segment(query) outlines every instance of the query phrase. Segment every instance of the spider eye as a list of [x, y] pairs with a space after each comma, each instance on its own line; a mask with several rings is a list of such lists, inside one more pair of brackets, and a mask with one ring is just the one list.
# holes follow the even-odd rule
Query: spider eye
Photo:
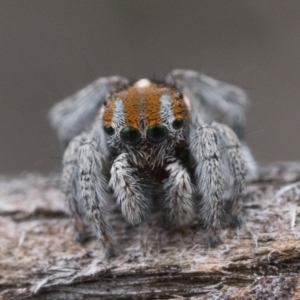
[[177, 130], [178, 129], [182, 128], [184, 123], [183, 119], [179, 118], [177, 119], [175, 119], [172, 124], [173, 128]]
[[106, 134], [110, 136], [114, 135], [115, 131], [113, 127], [108, 125], [105, 125], [103, 128]]
[[163, 141], [167, 138], [168, 134], [168, 130], [164, 125], [160, 124], [156, 124], [151, 126], [147, 129], [146, 134], [148, 140], [153, 143], [159, 143]]
[[126, 144], [130, 145], [131, 146], [135, 145], [140, 142], [141, 138], [141, 134], [138, 129], [128, 126], [126, 127], [124, 127], [120, 132], [120, 137], [122, 141]]

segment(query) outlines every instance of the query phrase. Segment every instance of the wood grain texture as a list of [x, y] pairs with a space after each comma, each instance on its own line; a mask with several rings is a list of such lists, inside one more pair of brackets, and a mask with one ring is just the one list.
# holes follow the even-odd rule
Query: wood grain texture
[[25, 174], [14, 178], [0, 177], [0, 299], [7, 299], [227, 299], [300, 299], [300, 224], [298, 216], [300, 211], [298, 199], [275, 199], [274, 194], [284, 184], [300, 180], [300, 163], [278, 163], [261, 169], [259, 179], [249, 185], [245, 200], [244, 214], [245, 224], [241, 229], [225, 229], [222, 233], [223, 244], [215, 249], [208, 249], [205, 245], [205, 233], [199, 221], [195, 220], [192, 225], [176, 230], [165, 226], [159, 211], [155, 211], [148, 222], [136, 227], [129, 226], [122, 217], [119, 210], [112, 203], [110, 207], [111, 213], [108, 219], [114, 230], [118, 256], [108, 261], [104, 259], [96, 240], [92, 238], [82, 246], [75, 242], [72, 222], [66, 216], [63, 198], [59, 191], [59, 178], [56, 173], [45, 176], [37, 174]]

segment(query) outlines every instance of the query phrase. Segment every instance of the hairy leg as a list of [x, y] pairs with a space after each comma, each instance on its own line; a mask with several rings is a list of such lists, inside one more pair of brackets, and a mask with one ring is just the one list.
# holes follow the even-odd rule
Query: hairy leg
[[78, 194], [78, 188], [77, 183], [79, 171], [78, 162], [77, 160], [78, 156], [78, 148], [80, 145], [80, 139], [78, 136], [78, 139], [71, 142], [66, 149], [64, 154], [63, 161], [62, 184], [62, 190], [65, 196], [66, 203], [69, 213], [75, 224], [76, 240], [79, 242], [83, 242], [87, 239], [87, 234], [81, 211], [78, 202], [80, 198]]
[[152, 204], [152, 200], [149, 194], [148, 187], [142, 184], [141, 180], [138, 176], [138, 170], [130, 164], [127, 153], [123, 153], [118, 156], [114, 161], [111, 170], [111, 176], [109, 186], [113, 189], [114, 193], [114, 197], [116, 197], [117, 201], [120, 206], [123, 215], [129, 223], [134, 224], [139, 224], [143, 220], [147, 218], [150, 212]]
[[196, 162], [195, 175], [195, 181], [197, 190], [202, 196], [200, 213], [203, 220], [204, 224], [208, 231], [208, 241], [211, 246], [215, 246], [221, 243], [221, 240], [219, 236], [219, 231], [223, 222], [224, 212], [223, 207], [225, 184], [224, 170], [222, 168], [220, 157], [218, 141], [216, 129], [210, 126], [198, 122], [194, 128], [192, 128], [190, 136], [190, 150]]
[[165, 191], [164, 204], [164, 210], [168, 217], [170, 222], [177, 225], [184, 225], [189, 223], [192, 221], [194, 214], [194, 205], [192, 197], [193, 195], [193, 185], [191, 181], [190, 176], [185, 168], [179, 160], [173, 158], [168, 161], [169, 163], [166, 168], [169, 173], [169, 177], [165, 180], [163, 186]]
[[52, 126], [57, 132], [62, 147], [65, 148], [70, 141], [76, 136], [80, 134], [91, 126], [98, 113], [101, 106], [105, 101], [108, 95], [125, 86], [128, 84], [128, 80], [119, 76], [112, 76], [110, 77], [103, 77], [96, 80], [77, 92], [73, 95], [54, 105], [52, 109], [49, 112], [49, 119]]
[[100, 141], [97, 139], [98, 135], [92, 132], [88, 135], [82, 133], [83, 141], [78, 149], [79, 180], [78, 184], [80, 188], [81, 196], [86, 215], [95, 230], [96, 235], [104, 250], [106, 257], [109, 257], [113, 255], [112, 243], [108, 226], [105, 219], [105, 204], [107, 183], [102, 171], [103, 171], [103, 163], [104, 157], [100, 150]]
[[241, 213], [242, 206], [243, 204], [242, 200], [242, 196], [245, 186], [246, 169], [244, 161], [241, 150], [241, 146], [239, 141], [235, 133], [225, 124], [214, 123], [211, 125], [215, 128], [218, 137], [219, 145], [219, 149], [221, 156], [221, 158], [228, 176], [230, 177], [228, 181], [229, 185], [229, 197], [227, 201], [229, 207], [228, 211], [229, 215], [229, 221], [232, 226], [240, 226], [242, 222]]
[[178, 89], [182, 91], [183, 95], [188, 98], [191, 103], [192, 110], [191, 112], [192, 118], [197, 117], [199, 113], [203, 121], [207, 123], [210, 123], [219, 117], [224, 118], [224, 122], [231, 127], [240, 139], [244, 140], [246, 116], [245, 113], [248, 101], [246, 93], [239, 87], [226, 83], [220, 81], [195, 71], [179, 69], [176, 69], [167, 74], [166, 81], [171, 84], [175, 84]]

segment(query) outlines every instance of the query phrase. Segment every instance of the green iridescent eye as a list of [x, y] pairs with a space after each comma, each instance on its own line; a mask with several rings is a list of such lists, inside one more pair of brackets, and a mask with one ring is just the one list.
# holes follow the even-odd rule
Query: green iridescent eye
[[108, 125], [105, 125], [103, 128], [106, 134], [110, 136], [114, 135], [115, 131], [113, 127]]
[[177, 130], [178, 129], [182, 128], [184, 124], [184, 123], [183, 119], [179, 118], [177, 119], [175, 119], [172, 124], [173, 128]]
[[126, 127], [124, 127], [120, 132], [120, 137], [122, 141], [123, 142], [128, 145], [132, 146], [137, 144], [140, 142], [141, 138], [141, 134], [138, 129], [128, 126]]
[[168, 130], [164, 125], [160, 124], [156, 124], [151, 126], [147, 129], [146, 134], [148, 140], [153, 143], [159, 143], [165, 140], [168, 136]]

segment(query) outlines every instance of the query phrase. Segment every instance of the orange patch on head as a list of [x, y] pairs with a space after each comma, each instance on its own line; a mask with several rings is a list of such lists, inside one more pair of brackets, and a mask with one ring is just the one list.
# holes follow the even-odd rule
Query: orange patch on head
[[145, 89], [145, 94], [144, 111], [145, 117], [147, 124], [147, 126], [152, 126], [150, 125], [158, 124], [161, 122], [160, 113], [160, 97], [162, 96], [162, 92], [160, 90], [157, 86], [158, 85], [151, 85], [149, 88]]
[[126, 126], [130, 126], [139, 129], [140, 122], [142, 118], [144, 118], [148, 126], [155, 124], [161, 123], [160, 114], [160, 98], [162, 94], [161, 89], [156, 85], [151, 83], [142, 87], [136, 84], [123, 91], [120, 92], [113, 96], [116, 98], [123, 100], [125, 118], [125, 122]]
[[186, 104], [182, 98], [176, 93], [177, 94], [173, 94], [171, 98], [171, 104], [174, 115], [174, 118], [177, 119], [181, 118], [182, 119], [185, 121], [187, 121], [188, 117], [188, 109]]
[[107, 103], [105, 109], [103, 116], [103, 125], [112, 125], [112, 117], [113, 119], [115, 101], [119, 99], [123, 102], [125, 121], [125, 126], [130, 126], [139, 129], [141, 119], [145, 119], [146, 126], [148, 127], [155, 124], [159, 124], [162, 122], [160, 114], [161, 106], [161, 97], [164, 95], [169, 95], [170, 103], [172, 109], [174, 118], [177, 119], [181, 118], [186, 121], [188, 117], [188, 109], [186, 104], [182, 98], [178, 94], [176, 90], [168, 86], [149, 83], [148, 85], [140, 86], [136, 84], [113, 95]]
[[118, 96], [123, 102], [124, 107], [125, 119], [126, 126], [130, 126], [138, 129], [139, 128], [139, 124], [141, 107], [140, 94], [138, 89], [132, 86], [128, 89], [119, 93]]
[[112, 124], [112, 119], [114, 108], [114, 99], [112, 99], [108, 101], [105, 107], [104, 113], [103, 116], [103, 124], [104, 126], [107, 125], [111, 126]]

